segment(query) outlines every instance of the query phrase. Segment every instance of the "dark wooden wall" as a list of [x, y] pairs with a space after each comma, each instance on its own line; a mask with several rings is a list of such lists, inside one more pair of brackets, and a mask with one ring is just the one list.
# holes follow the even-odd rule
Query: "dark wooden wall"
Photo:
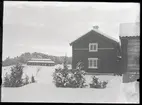
[[139, 37], [120, 37], [121, 41], [122, 54], [121, 67], [121, 71], [123, 71], [123, 82], [125, 83], [135, 81], [139, 78], [139, 63], [138, 61], [136, 65], [135, 61], [136, 61], [135, 57], [139, 57], [138, 58], [139, 61], [140, 47], [140, 41]]
[[[121, 53], [122, 57], [121, 64], [121, 70], [122, 68], [124, 72], [131, 71], [136, 70], [134, 71], [139, 70], [139, 63], [136, 67], [135, 65], [133, 66], [127, 66], [129, 65], [133, 65], [133, 62], [132, 62], [128, 60], [132, 60], [129, 58], [135, 58], [133, 57], [138, 56], [139, 58], [140, 52], [140, 41], [139, 37], [120, 37], [121, 41], [121, 48], [122, 52]], [[135, 48], [136, 46], [136, 50]]]

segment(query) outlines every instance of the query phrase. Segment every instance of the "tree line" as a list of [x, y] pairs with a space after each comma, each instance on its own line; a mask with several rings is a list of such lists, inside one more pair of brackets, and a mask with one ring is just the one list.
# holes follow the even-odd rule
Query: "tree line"
[[[26, 52], [24, 53], [19, 56], [12, 58], [8, 57], [2, 62], [2, 66], [8, 66], [18, 64], [16, 63], [26, 64], [27, 62], [28, 61], [32, 58], [37, 58], [46, 59], [50, 59], [56, 63], [54, 64], [60, 64], [64, 63], [65, 56], [55, 56], [42, 53], [35, 52], [33, 53]], [[72, 60], [72, 58], [70, 57], [66, 57], [67, 63], [70, 64], [71, 64]]]

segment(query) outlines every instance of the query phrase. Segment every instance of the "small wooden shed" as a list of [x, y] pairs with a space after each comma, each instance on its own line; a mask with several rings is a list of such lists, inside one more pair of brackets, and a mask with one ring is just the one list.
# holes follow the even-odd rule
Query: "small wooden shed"
[[120, 32], [121, 48], [122, 53], [121, 51], [122, 58], [121, 61], [121, 69], [123, 72], [123, 81], [124, 83], [137, 80], [139, 78], [140, 64], [139, 66], [140, 54], [140, 23], [138, 22], [136, 23], [126, 23], [120, 24]]

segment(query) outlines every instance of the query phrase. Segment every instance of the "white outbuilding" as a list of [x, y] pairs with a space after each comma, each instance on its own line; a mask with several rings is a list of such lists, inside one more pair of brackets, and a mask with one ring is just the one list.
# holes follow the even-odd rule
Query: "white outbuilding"
[[35, 66], [33, 65], [40, 66], [54, 66], [55, 64], [55, 62], [50, 59], [36, 59], [34, 58], [30, 60], [27, 62], [27, 65], [32, 65]]

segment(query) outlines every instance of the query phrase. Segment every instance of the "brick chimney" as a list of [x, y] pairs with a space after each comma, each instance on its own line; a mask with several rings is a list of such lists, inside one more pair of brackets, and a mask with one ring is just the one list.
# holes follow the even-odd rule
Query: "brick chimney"
[[99, 29], [99, 26], [95, 25], [97, 26], [93, 26], [93, 29]]

